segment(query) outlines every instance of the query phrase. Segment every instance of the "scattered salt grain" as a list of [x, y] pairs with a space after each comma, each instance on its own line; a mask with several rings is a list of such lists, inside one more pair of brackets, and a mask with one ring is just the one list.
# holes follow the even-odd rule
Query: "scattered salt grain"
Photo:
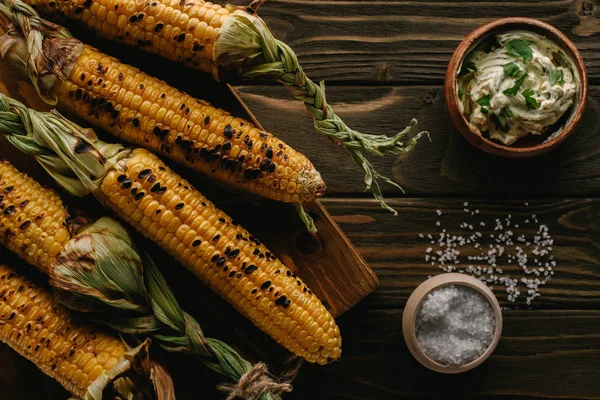
[[469, 287], [461, 285], [447, 285], [432, 291], [422, 302], [416, 316], [416, 334], [417, 340], [426, 355], [433, 360], [444, 365], [464, 365], [476, 359], [484, 353], [491, 343], [493, 338], [495, 325], [495, 317], [490, 304], [480, 293]]
[[[531, 214], [523, 221], [508, 214], [504, 217], [497, 218], [492, 222], [483, 220], [483, 216], [474, 216], [466, 207], [464, 211], [469, 213], [468, 221], [463, 221], [456, 229], [457, 235], [448, 233], [446, 228], [442, 227], [441, 221], [437, 221], [436, 225], [442, 228], [438, 237], [426, 235], [432, 246], [438, 245], [425, 254], [436, 254], [436, 256], [426, 257], [426, 261], [446, 272], [455, 271], [461, 273], [465, 272], [475, 276], [488, 285], [500, 285], [504, 287], [509, 301], [516, 302], [523, 295], [524, 303], [530, 305], [533, 300], [540, 296], [539, 289], [548, 282], [554, 274], [552, 268], [557, 266], [552, 253], [554, 242], [545, 223], [540, 225], [537, 214]], [[490, 226], [493, 233], [488, 232], [484, 235], [480, 232], [475, 230], [474, 226], [483, 227]], [[525, 281], [507, 275], [517, 274], [516, 269], [520, 269], [526, 277]], [[527, 236], [532, 230], [532, 224], [539, 224], [531, 236]], [[526, 229], [525, 233], [518, 232], [520, 224]], [[527, 290], [519, 291], [517, 286], [526, 286]], [[506, 275], [502, 268], [510, 266]], [[466, 267], [460, 266], [463, 260], [463, 264], [473, 264]], [[439, 217], [441, 210], [435, 210]], [[469, 232], [463, 236], [457, 233]], [[531, 277], [540, 282], [530, 281]], [[468, 202], [462, 204], [467, 206]]]

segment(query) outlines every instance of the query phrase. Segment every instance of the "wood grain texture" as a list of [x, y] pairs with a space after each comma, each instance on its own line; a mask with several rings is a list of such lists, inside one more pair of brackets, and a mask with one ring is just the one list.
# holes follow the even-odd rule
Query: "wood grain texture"
[[443, 1], [427, 0], [407, 1], [397, 0], [375, 1], [345, 0], [316, 1], [312, 0], [271, 0], [258, 11], [269, 25], [276, 37], [290, 45], [298, 55], [305, 72], [313, 79], [342, 84], [361, 82], [370, 84], [411, 83], [439, 84], [443, 82], [447, 64], [456, 47], [465, 36], [479, 26], [498, 18], [518, 16], [536, 18], [553, 25], [565, 33], [577, 46], [586, 62], [591, 81], [598, 83], [600, 79], [600, 4], [597, 0], [503, 1]]
[[[402, 81], [376, 82], [362, 79], [352, 68], [355, 63], [345, 60], [334, 68], [338, 72], [351, 71], [344, 86], [328, 86], [327, 100], [350, 127], [368, 133], [392, 135], [401, 130], [415, 117], [420, 122], [415, 130], [431, 131], [432, 143], [424, 138], [417, 148], [407, 154], [373, 159], [376, 168], [402, 185], [410, 195], [442, 195], [529, 194], [575, 196], [595, 196], [600, 188], [599, 160], [596, 149], [600, 148], [600, 86], [590, 86], [588, 108], [575, 135], [551, 153], [532, 160], [505, 160], [483, 154], [463, 140], [452, 124], [445, 108], [442, 82], [446, 65], [452, 52], [462, 38], [475, 27], [493, 19], [512, 15], [537, 16], [561, 16], [580, 7], [587, 22], [599, 20], [600, 6], [590, 2], [580, 3], [571, 1], [480, 3], [423, 1], [405, 3], [400, 1], [321, 1], [291, 0], [267, 2], [260, 13], [279, 10], [293, 20], [293, 29], [304, 29], [303, 14], [314, 13], [333, 20], [360, 19], [371, 20], [372, 27], [381, 29], [380, 36], [387, 38], [395, 25], [386, 25], [387, 14], [396, 15], [403, 21], [415, 21], [409, 30], [411, 37], [421, 40], [415, 47], [420, 53], [437, 54], [443, 47], [439, 42], [426, 40], [435, 32], [431, 27], [446, 28], [436, 35], [442, 38], [455, 38], [437, 78], [432, 80]], [[242, 99], [266, 128], [311, 158], [325, 178], [330, 196], [365, 196], [362, 174], [345, 151], [314, 132], [311, 121], [301, 103], [293, 99], [288, 91], [281, 86], [236, 86]], [[163, 78], [170, 84], [198, 97], [212, 101], [215, 105], [228, 108], [234, 115], [244, 115], [244, 110], [218, 94], [227, 88], [216, 83], [204, 74], [151, 55], [132, 51], [130, 47], [104, 41], [81, 29], [72, 29], [77, 36], [125, 62], [142, 68], [151, 75]], [[584, 55], [591, 82], [595, 82], [590, 57], [600, 57], [599, 31], [582, 37], [591, 47], [590, 56]], [[346, 24], [345, 29], [361, 36], [354, 41], [360, 45], [370, 40], [363, 38], [373, 31], [354, 21]], [[375, 54], [361, 53], [346, 45], [344, 54], [354, 55], [370, 65], [377, 59]], [[473, 15], [478, 16], [472, 26], [463, 32], [456, 27]], [[410, 60], [410, 53], [405, 51], [391, 55], [398, 63]], [[402, 191], [384, 184], [384, 193], [390, 196], [402, 195]], [[311, 26], [299, 34], [304, 40], [319, 31]], [[380, 52], [393, 48], [393, 41], [382, 40]], [[407, 76], [418, 76], [418, 64], [412, 63]], [[311, 39], [311, 45], [330, 49], [329, 44]], [[563, 30], [583, 52], [582, 45], [568, 31]], [[271, 22], [275, 29], [286, 20], [274, 18]], [[420, 23], [423, 19], [432, 21], [430, 25]], [[333, 35], [335, 25], [327, 24]], [[315, 74], [314, 79], [328, 78]]]
[[[598, 399], [600, 395], [598, 380], [600, 349], [600, 201], [596, 199], [544, 200], [531, 199], [496, 201], [453, 198], [396, 200], [392, 203], [401, 213], [395, 219], [370, 200], [328, 199], [323, 204], [380, 277], [383, 286], [338, 319], [344, 340], [342, 361], [324, 368], [305, 365], [300, 372], [291, 399], [368, 399], [411, 398], [416, 395], [436, 396], [445, 393], [466, 396], [511, 399], [518, 395], [534, 398]], [[430, 275], [438, 274], [442, 271], [424, 262], [425, 251], [431, 244], [419, 237], [419, 233], [438, 235], [441, 228], [435, 224], [439, 220], [450, 233], [463, 234], [457, 227], [463, 222], [491, 221], [511, 214], [515, 221], [535, 213], [540, 222], [547, 224], [555, 242], [553, 251], [557, 264], [555, 277], [541, 290], [541, 295], [528, 310], [523, 303], [509, 304], [502, 288], [494, 288], [501, 304], [514, 308], [504, 312], [504, 332], [498, 348], [492, 357], [477, 369], [451, 378], [428, 371], [413, 360], [404, 343], [401, 333], [402, 308], [413, 289]], [[250, 358], [274, 360], [281, 357], [273, 343], [227, 306], [222, 305], [213, 293], [197, 284], [188, 273], [168, 264], [160, 264], [169, 282], [176, 282], [175, 289], [183, 307], [199, 320], [208, 335], [215, 335], [233, 343]], [[158, 358], [172, 368], [179, 399], [193, 399], [196, 392], [210, 393], [216, 377], [208, 375], [188, 358], [167, 356], [158, 351]], [[463, 211], [465, 199], [470, 201], [470, 207], [479, 209], [478, 217], [466, 216]], [[486, 236], [493, 231], [493, 225], [478, 229]], [[161, 251], [151, 248], [154, 257], [161, 259]], [[515, 232], [531, 234], [531, 229], [515, 229]], [[506, 266], [507, 273], [516, 274], [517, 270]], [[443, 212], [440, 218], [436, 212], [437, 208]]]
[[425, 369], [411, 355], [404, 342], [401, 331], [402, 309], [373, 309], [365, 302], [340, 319], [341, 329], [347, 333], [344, 356], [338, 363], [322, 368], [305, 367], [298, 377], [290, 399], [367, 400], [429, 398], [541, 399], [545, 398], [600, 399], [598, 379], [600, 351], [600, 312], [596, 310], [532, 311], [526, 310], [505, 312], [503, 334], [494, 354], [476, 369], [457, 375], [443, 375]]
[[[481, 246], [485, 248], [496, 243], [489, 235], [495, 233], [495, 219], [500, 218], [503, 222], [510, 214], [513, 226], [518, 223], [520, 228], [511, 228], [515, 236], [523, 234], [528, 238], [532, 238], [541, 224], [545, 224], [554, 240], [553, 255], [557, 264], [555, 277], [541, 290], [542, 296], [533, 302], [533, 309], [600, 309], [600, 201], [596, 199], [575, 199], [537, 200], [533, 198], [524, 198], [520, 200], [501, 200], [461, 198], [416, 199], [397, 199], [390, 202], [399, 212], [398, 218], [391, 217], [372, 200], [329, 199], [323, 203], [381, 279], [381, 288], [371, 295], [365, 303], [372, 307], [401, 309], [412, 292], [427, 277], [441, 272], [440, 268], [425, 261], [426, 249], [430, 247], [437, 250], [438, 246], [426, 238], [430, 233], [436, 242], [444, 228], [448, 234], [468, 236], [472, 233], [468, 228], [463, 229], [459, 226], [465, 222], [474, 226], [474, 230], [482, 233]], [[515, 303], [508, 303], [504, 288], [496, 286], [494, 290], [502, 306], [525, 307], [524, 298]], [[499, 264], [506, 273], [517, 278], [526, 277], [515, 264]], [[463, 264], [465, 255], [477, 255], [470, 245], [462, 249]], [[470, 211], [480, 210], [475, 216], [464, 212], [464, 201]], [[531, 257], [533, 248], [523, 247]], [[533, 223], [532, 214], [538, 219], [538, 223]], [[530, 268], [534, 260], [528, 260]], [[440, 217], [437, 210], [443, 213]]]
[[[600, 2], [596, 0], [505, 1], [371, 0], [270, 0], [259, 9], [259, 15], [265, 20], [276, 37], [292, 47], [306, 73], [314, 80], [325, 80], [331, 85], [380, 84], [441, 84], [452, 54], [464, 36], [483, 24], [499, 18], [519, 16], [536, 18], [555, 26], [572, 40], [583, 56], [592, 82], [600, 83]], [[69, 29], [79, 38], [135, 65], [150, 70], [160, 63], [157, 56], [139, 55], [128, 47], [101, 40], [75, 23], [67, 22]], [[249, 0], [232, 0], [220, 2], [246, 6]], [[188, 69], [187, 76], [205, 74]], [[173, 79], [185, 79], [184, 77], [171, 75]]]
[[[393, 219], [372, 201], [341, 199], [324, 200], [325, 206], [381, 278], [382, 287], [339, 320], [345, 341], [341, 361], [325, 368], [305, 367], [297, 379], [292, 399], [378, 399], [427, 397], [464, 398], [549, 398], [600, 399], [600, 270], [600, 204], [597, 199], [547, 200], [526, 199], [518, 200], [477, 200], [469, 198], [415, 199], [400, 199], [392, 202], [401, 215]], [[540, 224], [546, 224], [555, 241], [553, 251], [557, 264], [555, 277], [541, 290], [541, 295], [528, 310], [522, 302], [508, 303], [503, 289], [495, 287], [495, 292], [503, 305], [514, 309], [504, 311], [504, 330], [499, 345], [491, 358], [475, 370], [455, 376], [437, 374], [424, 368], [413, 359], [405, 345], [401, 331], [402, 310], [409, 295], [428, 276], [442, 272], [423, 260], [430, 242], [420, 238], [419, 233], [438, 235], [442, 228], [455, 235], [464, 234], [459, 224], [486, 221], [486, 226], [477, 228], [485, 237], [494, 232], [494, 220], [511, 214], [514, 222], [536, 214]], [[480, 211], [473, 217], [463, 211], [465, 201], [469, 201], [468, 208]], [[515, 233], [531, 235], [530, 229], [514, 228]], [[505, 266], [505, 271], [516, 276], [518, 269]], [[495, 243], [490, 238], [481, 244]]]
[[[370, 133], [393, 134], [401, 130], [414, 118], [420, 120], [413, 134], [421, 130], [430, 131], [431, 143], [424, 136], [413, 150], [404, 154], [372, 159], [377, 170], [401, 185], [409, 196], [441, 196], [456, 195], [505, 197], [523, 195], [548, 196], [597, 196], [600, 188], [600, 86], [591, 86], [587, 109], [576, 132], [556, 149], [548, 154], [527, 160], [509, 160], [485, 154], [468, 143], [453, 126], [446, 110], [442, 86], [392, 86], [378, 87], [347, 86], [327, 88], [329, 103], [351, 128]], [[309, 156], [322, 174], [328, 186], [327, 196], [366, 196], [361, 172], [344, 149], [337, 146], [314, 132], [302, 105], [289, 96], [284, 88], [268, 86], [245, 86], [236, 88], [243, 100], [267, 129], [275, 132], [293, 146]], [[384, 194], [397, 197], [403, 192], [389, 185], [383, 185]]]

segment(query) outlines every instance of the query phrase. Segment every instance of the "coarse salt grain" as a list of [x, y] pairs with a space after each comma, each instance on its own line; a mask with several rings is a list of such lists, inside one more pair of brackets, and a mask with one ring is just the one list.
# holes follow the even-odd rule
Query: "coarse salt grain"
[[[440, 234], [437, 243], [441, 250], [438, 253], [437, 266], [445, 272], [467, 272], [477, 276], [481, 281], [487, 284], [501, 284], [505, 286], [508, 300], [514, 302], [520, 297], [521, 291], [517, 290], [517, 285], [526, 285], [529, 290], [523, 291], [526, 305], [530, 305], [533, 300], [540, 296], [539, 289], [549, 281], [554, 274], [552, 270], [556, 263], [553, 259], [552, 250], [553, 240], [549, 233], [546, 225], [540, 224], [535, 235], [530, 239], [523, 234], [515, 233], [511, 228], [516, 230], [519, 226], [518, 221], [512, 221], [512, 215], [508, 214], [505, 218], [495, 218], [495, 225], [491, 224], [495, 233], [487, 235], [495, 244], [489, 244], [489, 248], [497, 247], [497, 253], [488, 253], [483, 250], [481, 241], [485, 240], [481, 232], [474, 231], [473, 225], [468, 222], [462, 222], [459, 228], [473, 230], [472, 236], [466, 237], [447, 234], [445, 227]], [[466, 253], [480, 252], [480, 255], [467, 256], [469, 261], [478, 261], [490, 268], [490, 272], [483, 275], [458, 266], [461, 262], [460, 257], [461, 249], [465, 247]], [[504, 272], [501, 267], [507, 265], [515, 264], [520, 267], [525, 275], [540, 277], [539, 283], [514, 279], [507, 275], [501, 276]], [[523, 223], [540, 223], [536, 214], [531, 214]], [[486, 227], [485, 221], [475, 221], [475, 225]], [[436, 240], [429, 234], [430, 244], [435, 244]], [[522, 245], [526, 250], [519, 246], [515, 246], [515, 241]], [[532, 252], [533, 257], [528, 257], [528, 252]], [[437, 221], [436, 225], [441, 227], [441, 222]], [[432, 265], [437, 264], [432, 261]]]
[[433, 360], [444, 365], [464, 365], [480, 357], [490, 345], [494, 336], [495, 324], [495, 317], [491, 305], [479, 292], [467, 286], [461, 285], [447, 285], [430, 292], [422, 302], [416, 316], [416, 339], [426, 355]]

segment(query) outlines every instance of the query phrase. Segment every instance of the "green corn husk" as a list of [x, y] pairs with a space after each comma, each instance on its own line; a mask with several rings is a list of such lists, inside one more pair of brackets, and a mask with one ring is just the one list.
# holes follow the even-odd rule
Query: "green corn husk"
[[[227, 344], [216, 339], [205, 337], [198, 323], [188, 314], [182, 311], [169, 287], [151, 259], [146, 253], [138, 251], [125, 228], [115, 220], [103, 217], [69, 241], [57, 258], [57, 263], [51, 270], [51, 282], [61, 302], [73, 309], [85, 312], [94, 320], [108, 325], [122, 332], [138, 335], [149, 335], [162, 347], [168, 351], [193, 354], [214, 371], [236, 382], [254, 367]], [[274, 383], [273, 393], [263, 393], [260, 399], [280, 399], [276, 392], [289, 391], [289, 385]]]
[[317, 84], [306, 75], [299, 63], [297, 56], [289, 46], [275, 38], [264, 21], [255, 14], [262, 1], [254, 1], [246, 10], [238, 9], [230, 15], [218, 32], [213, 53], [213, 59], [219, 70], [219, 75], [223, 80], [232, 75], [248, 80], [261, 79], [276, 81], [289, 89], [295, 98], [302, 101], [313, 120], [315, 131], [342, 145], [346, 148], [357, 165], [362, 169], [367, 190], [371, 190], [375, 198], [381, 206], [397, 215], [396, 211], [386, 204], [378, 180], [382, 180], [403, 190], [399, 185], [376, 171], [366, 155], [382, 156], [402, 154], [409, 151], [416, 145], [419, 138], [429, 133], [424, 131], [417, 134], [405, 144], [402, 140], [418, 122], [414, 118], [407, 128], [393, 136], [365, 134], [349, 128], [326, 101], [324, 81]]
[[[292, 390], [290, 384], [273, 381], [262, 363], [254, 365], [244, 359], [228, 345], [216, 339], [205, 338], [199, 325], [192, 317], [182, 311], [164, 279], [149, 256], [138, 251], [127, 231], [121, 224], [111, 218], [102, 218], [81, 232], [69, 242], [58, 256], [56, 264], [50, 269], [51, 285], [56, 288], [58, 297], [67, 307], [87, 313], [94, 319], [122, 332], [150, 336], [168, 351], [192, 354], [213, 370], [237, 383], [242, 377], [258, 368], [265, 371], [257, 378], [258, 394], [247, 399], [275, 400], [280, 399], [279, 393]], [[98, 141], [91, 130], [85, 131], [56, 112], [42, 113], [28, 108], [21, 103], [0, 93], [0, 130], [16, 148], [33, 156], [57, 182], [74, 194], [85, 195], [93, 191], [113, 164], [128, 154], [129, 150], [118, 144], [108, 144]], [[75, 145], [81, 140], [89, 145], [85, 154], [75, 152]]]

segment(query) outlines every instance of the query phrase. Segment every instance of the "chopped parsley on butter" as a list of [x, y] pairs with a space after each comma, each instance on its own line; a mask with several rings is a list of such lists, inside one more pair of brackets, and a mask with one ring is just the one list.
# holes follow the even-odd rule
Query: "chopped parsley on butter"
[[532, 32], [515, 31], [497, 35], [493, 43], [479, 46], [469, 53], [464, 61], [458, 77], [459, 102], [462, 111], [475, 129], [482, 133], [487, 132], [491, 139], [497, 140], [506, 145], [511, 145], [521, 138], [530, 134], [537, 135], [549, 133], [548, 128], [556, 124], [575, 102], [579, 83], [573, 72], [573, 63], [557, 45], [544, 37]]

